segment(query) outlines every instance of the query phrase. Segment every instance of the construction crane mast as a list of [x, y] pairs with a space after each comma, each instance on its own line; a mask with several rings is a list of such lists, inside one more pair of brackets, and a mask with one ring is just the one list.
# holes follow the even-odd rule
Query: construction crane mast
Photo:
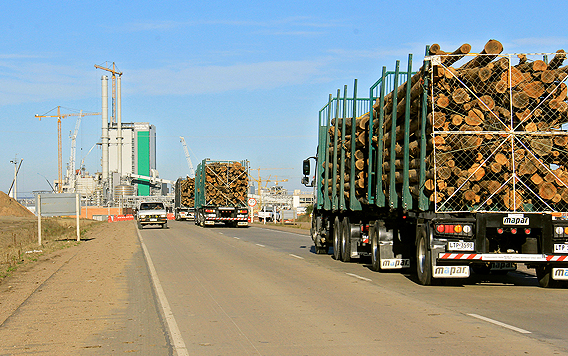
[[191, 160], [186, 142], [184, 138], [180, 136], [180, 140], [183, 146], [184, 151], [188, 165], [189, 169], [189, 173], [190, 178], [194, 178], [195, 177], [195, 173], [193, 165]]
[[57, 115], [46, 115], [50, 112], [54, 110], [54, 108], [47, 113], [43, 115], [36, 115], [34, 116], [40, 120], [43, 118], [57, 118], [58, 130], [58, 185], [59, 183], [58, 192], [61, 193], [62, 191], [62, 151], [61, 128], [61, 119], [72, 116], [100, 115], [100, 113], [81, 113], [75, 113], [61, 114], [61, 107], [57, 105]]
[[[110, 72], [112, 75], [112, 101], [111, 106], [111, 123], [115, 123], [116, 121], [116, 76], [120, 77], [123, 73], [117, 70], [116, 66], [114, 62], [112, 62], [112, 68], [106, 67], [104, 67], [100, 65], [94, 65], [95, 68], [104, 70]], [[106, 66], [108, 62], [105, 62]]]

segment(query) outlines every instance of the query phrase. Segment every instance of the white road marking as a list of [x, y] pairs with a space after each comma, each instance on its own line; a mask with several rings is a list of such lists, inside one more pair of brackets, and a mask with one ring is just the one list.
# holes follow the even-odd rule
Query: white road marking
[[236, 239], [240, 240], [240, 238], [238, 237], [234, 237], [234, 239]]
[[289, 254], [289, 255], [298, 259], [305, 259], [303, 257], [292, 254]]
[[475, 318], [494, 324], [523, 334], [531, 334], [531, 332], [526, 330], [509, 325], [492, 319], [475, 314], [466, 314], [468, 315]]
[[173, 343], [173, 347], [178, 356], [189, 356], [189, 354], [174, 316], [160, 282], [148, 250], [138, 229], [137, 228], [137, 233], [145, 256], [154, 287], [164, 314], [171, 338]]
[[253, 227], [259, 229], [269, 231], [281, 233], [288, 234], [305, 237], [306, 236], [310, 237], [308, 236], [310, 235], [301, 234], [290, 232], [280, 230], [272, 229], [263, 228], [257, 227]]
[[258, 246], [263, 247], [267, 247], [265, 245], [259, 244], [255, 244]]
[[372, 281], [372, 280], [358, 275], [350, 273], [345, 273], [348, 275], [362, 280], [367, 281]]

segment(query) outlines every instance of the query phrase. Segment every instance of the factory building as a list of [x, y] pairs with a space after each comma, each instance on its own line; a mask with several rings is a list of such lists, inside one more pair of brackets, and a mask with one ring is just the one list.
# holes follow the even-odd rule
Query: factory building
[[[134, 123], [121, 123], [122, 143], [122, 166], [119, 170], [118, 137], [118, 129], [116, 124], [111, 123], [109, 126], [109, 171], [113, 173], [116, 172], [121, 172], [123, 176], [139, 175], [142, 176], [152, 176], [152, 172], [156, 170], [156, 127], [146, 122], [136, 122]], [[138, 179], [135, 185], [138, 196], [150, 196], [150, 185], [144, 183], [148, 181], [143, 179]]]

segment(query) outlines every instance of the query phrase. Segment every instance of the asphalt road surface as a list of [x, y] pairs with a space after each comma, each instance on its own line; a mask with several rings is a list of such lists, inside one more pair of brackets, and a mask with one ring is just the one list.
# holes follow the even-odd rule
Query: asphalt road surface
[[315, 255], [310, 237], [299, 233], [254, 227], [246, 228], [200, 228], [192, 222], [169, 222], [169, 229], [147, 228], [139, 231], [166, 328], [171, 339], [173, 352], [182, 355], [385, 355], [405, 353], [420, 355], [458, 354], [479, 355], [541, 355], [566, 354], [568, 349], [565, 327], [568, 319], [564, 304], [568, 296], [568, 289], [539, 289], [535, 276], [512, 271], [506, 276], [475, 277], [465, 283], [450, 282], [443, 286], [425, 287], [417, 284], [412, 275], [398, 272], [378, 273], [370, 270], [368, 261], [345, 263], [333, 260], [332, 255]]

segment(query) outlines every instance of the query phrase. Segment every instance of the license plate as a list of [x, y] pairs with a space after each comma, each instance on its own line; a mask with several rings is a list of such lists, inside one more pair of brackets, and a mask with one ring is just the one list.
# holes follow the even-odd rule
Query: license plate
[[557, 253], [568, 253], [568, 244], [554, 244], [554, 252]]
[[461, 242], [448, 242], [448, 249], [452, 251], [474, 251], [475, 247], [473, 242], [463, 242], [459, 241]]
[[157, 221], [157, 218], [151, 218], [150, 221]]
[[465, 278], [470, 276], [470, 270], [469, 266], [436, 266], [434, 269], [434, 277], [439, 278]]
[[503, 218], [503, 225], [529, 225], [529, 217], [524, 217], [524, 215], [522, 214], [509, 214], [508, 216]]

